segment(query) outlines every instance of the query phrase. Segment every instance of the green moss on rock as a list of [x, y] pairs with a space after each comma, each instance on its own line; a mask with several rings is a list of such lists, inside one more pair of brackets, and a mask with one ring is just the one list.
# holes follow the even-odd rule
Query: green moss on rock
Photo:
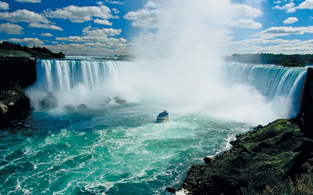
[[232, 142], [233, 148], [216, 157], [216, 160], [210, 164], [204, 165], [193, 165], [189, 171], [182, 187], [191, 193], [196, 194], [254, 194], [263, 190], [268, 185], [274, 184], [286, 178], [288, 173], [294, 164], [295, 160], [300, 153], [298, 150], [302, 143], [302, 134], [297, 124], [289, 120], [277, 120], [265, 127], [253, 132], [249, 132], [238, 137], [236, 141]]

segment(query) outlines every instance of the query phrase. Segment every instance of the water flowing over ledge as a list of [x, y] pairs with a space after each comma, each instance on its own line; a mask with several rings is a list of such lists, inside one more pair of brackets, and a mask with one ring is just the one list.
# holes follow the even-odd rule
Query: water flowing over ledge
[[288, 68], [274, 66], [250, 65], [234, 63], [232, 64], [224, 64], [220, 72], [216, 71], [217, 75], [211, 74], [207, 76], [202, 73], [196, 78], [187, 78], [202, 71], [201, 69], [197, 68], [188, 75], [188, 71], [183, 71], [177, 67], [173, 70], [159, 62], [159, 64], [155, 64], [150, 61], [145, 63], [133, 61], [108, 61], [86, 60], [38, 60], [37, 65], [37, 82], [27, 91], [34, 107], [38, 109], [38, 101], [51, 92], [55, 93], [60, 102], [60, 105], [75, 104], [76, 106], [80, 104], [86, 104], [89, 106], [102, 104], [107, 100], [118, 96], [124, 98], [129, 102], [154, 101], [166, 101], [172, 103], [186, 105], [193, 105], [204, 107], [209, 111], [209, 115], [227, 120], [232, 120], [240, 122], [247, 122], [253, 124], [258, 122], [251, 118], [263, 118], [254, 113], [261, 112], [268, 116], [261, 119], [258, 123], [266, 123], [277, 118], [288, 118], [297, 116], [300, 105], [301, 90], [306, 77], [306, 69]]

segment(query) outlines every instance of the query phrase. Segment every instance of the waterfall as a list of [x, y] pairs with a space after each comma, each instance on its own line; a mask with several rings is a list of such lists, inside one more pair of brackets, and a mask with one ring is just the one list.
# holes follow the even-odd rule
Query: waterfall
[[54, 92], [62, 90], [69, 90], [74, 88], [81, 84], [88, 86], [91, 89], [103, 84], [106, 80], [110, 80], [115, 83], [126, 81], [131, 74], [136, 68], [136, 64], [134, 62], [122, 61], [99, 61], [77, 60], [37, 60], [37, 81], [34, 86], [36, 88], [46, 92]]
[[[35, 109], [40, 109], [40, 102], [50, 91], [57, 97], [59, 106], [86, 104], [88, 106], [96, 106], [103, 105], [109, 99], [113, 99], [118, 96], [129, 103], [152, 102], [153, 104], [168, 105], [179, 107], [185, 110], [190, 109], [202, 110], [207, 115], [222, 119], [253, 124], [264, 124], [269, 121], [279, 118], [295, 117], [298, 113], [301, 90], [306, 76], [306, 68], [289, 68], [265, 65], [250, 65], [237, 63], [229, 64], [224, 64], [220, 70], [216, 72], [212, 69], [205, 66], [200, 67], [181, 64], [168, 61], [152, 60], [124, 61], [78, 60], [59, 60], [55, 59], [45, 60], [37, 60], [37, 82], [26, 91]], [[215, 64], [207, 64], [211, 66]]]
[[291, 101], [292, 107], [289, 113], [289, 117], [294, 117], [298, 114], [301, 92], [301, 90], [305, 81], [306, 75], [306, 69], [302, 68], [294, 68], [280, 67], [272, 65], [257, 65], [239, 64], [235, 63], [227, 66], [227, 74], [229, 83], [242, 83], [253, 87], [260, 92], [264, 96], [265, 96], [268, 102], [276, 102], [281, 100], [281, 98], [288, 99]]

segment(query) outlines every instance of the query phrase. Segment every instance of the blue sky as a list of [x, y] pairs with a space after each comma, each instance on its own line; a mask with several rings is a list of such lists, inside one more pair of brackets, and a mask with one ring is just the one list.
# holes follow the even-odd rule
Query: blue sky
[[[106, 0], [102, 1], [92, 0], [15, 0], [0, 1], [0, 40], [13, 42], [31, 46], [35, 45], [45, 47], [57, 52], [61, 51], [66, 54], [109, 55], [131, 53], [132, 49], [136, 47], [155, 35], [166, 29], [166, 21], [179, 15], [187, 22], [198, 10], [190, 8], [196, 5], [211, 12], [212, 7], [218, 13], [225, 13], [222, 17], [213, 19], [222, 24], [219, 31], [223, 36], [222, 44], [228, 45], [225, 54], [238, 53], [255, 53], [259, 52], [284, 53], [312, 53], [313, 34], [313, 0], [283, 0], [279, 1], [261, 0], [224, 0], [221, 4], [212, 3], [216, 0], [156, 0], [152, 1], [134, 0]], [[164, 7], [171, 8], [171, 17], [162, 17]], [[188, 3], [190, 7], [180, 9], [180, 2]], [[204, 17], [214, 17], [214, 14], [208, 14]], [[208, 26], [217, 24], [208, 22]], [[171, 4], [167, 2], [175, 2]]]

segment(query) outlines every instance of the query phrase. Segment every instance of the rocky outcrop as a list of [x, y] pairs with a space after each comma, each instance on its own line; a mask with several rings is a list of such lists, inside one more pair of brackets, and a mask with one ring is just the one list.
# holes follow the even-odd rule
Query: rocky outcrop
[[308, 68], [307, 73], [306, 81], [304, 87], [302, 98], [302, 102], [300, 110], [298, 115], [298, 119], [299, 119], [304, 131], [308, 134], [311, 134], [307, 136], [313, 137], [313, 91], [313, 68]]
[[36, 67], [36, 59], [31, 58], [15, 57], [7, 57], [3, 58], [0, 58], [0, 90], [13, 86], [19, 81], [19, 86], [23, 89], [31, 85], [35, 82], [37, 78]]
[[47, 110], [55, 108], [58, 106], [57, 99], [51, 91], [40, 103], [41, 109], [43, 110]]
[[36, 73], [36, 59], [26, 58], [20, 58], [9, 57], [5, 58], [0, 58], [0, 100], [1, 104], [0, 119], [0, 129], [6, 127], [10, 126], [11, 122], [19, 120], [23, 118], [27, 117], [30, 110], [30, 100], [26, 97], [25, 92], [25, 88], [31, 85], [35, 82], [37, 78]]

